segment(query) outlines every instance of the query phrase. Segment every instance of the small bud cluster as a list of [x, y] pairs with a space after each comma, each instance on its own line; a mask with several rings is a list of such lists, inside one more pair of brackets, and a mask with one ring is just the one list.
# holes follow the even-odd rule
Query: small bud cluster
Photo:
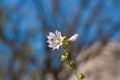
[[67, 60], [68, 56], [64, 55], [61, 55], [61, 61], [63, 62]]
[[67, 56], [69, 55], [67, 51], [68, 46], [70, 45], [72, 41], [71, 42], [68, 38], [67, 40], [65, 36], [64, 37], [63, 43], [62, 46], [63, 51], [64, 49], [65, 54], [61, 55], [61, 61], [64, 62], [66, 61], [66, 63], [67, 61], [69, 66], [73, 72], [74, 74], [75, 72], [75, 74], [78, 79], [78, 80], [82, 80], [86, 77], [85, 76], [83, 73], [77, 74], [76, 70], [73, 68], [77, 65], [76, 64], [74, 60], [68, 60], [69, 57]]
[[83, 73], [80, 73], [78, 76], [79, 79], [82, 80], [86, 77], [85, 76]]

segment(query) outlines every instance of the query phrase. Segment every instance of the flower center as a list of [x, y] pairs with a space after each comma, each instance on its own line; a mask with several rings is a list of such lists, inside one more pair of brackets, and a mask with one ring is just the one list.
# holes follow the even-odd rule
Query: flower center
[[57, 45], [61, 43], [61, 40], [60, 39], [56, 39], [55, 42]]

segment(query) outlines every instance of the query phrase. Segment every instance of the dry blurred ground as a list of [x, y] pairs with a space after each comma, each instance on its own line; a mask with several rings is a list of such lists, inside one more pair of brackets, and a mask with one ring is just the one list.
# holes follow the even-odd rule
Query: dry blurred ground
[[[82, 50], [76, 59], [78, 63], [76, 64], [78, 64], [77, 69], [78, 73], [81, 72], [83, 72], [86, 76], [85, 80], [120, 80], [120, 43], [118, 42], [109, 41], [108, 43], [103, 45], [101, 42], [97, 42], [92, 45], [86, 49]], [[75, 76], [74, 77], [74, 73], [68, 80], [77, 80]]]

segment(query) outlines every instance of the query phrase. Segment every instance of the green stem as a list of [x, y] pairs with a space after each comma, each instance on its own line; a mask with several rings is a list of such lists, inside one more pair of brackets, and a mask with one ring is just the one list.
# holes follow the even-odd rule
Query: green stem
[[[79, 78], [75, 69], [69, 65], [69, 62], [68, 64], [70, 68], [77, 78], [79, 80]], [[64, 49], [65, 55], [68, 56], [69, 54], [66, 49]]]
[[79, 80], [79, 78], [75, 69], [74, 69], [69, 65], [70, 68], [77, 78]]

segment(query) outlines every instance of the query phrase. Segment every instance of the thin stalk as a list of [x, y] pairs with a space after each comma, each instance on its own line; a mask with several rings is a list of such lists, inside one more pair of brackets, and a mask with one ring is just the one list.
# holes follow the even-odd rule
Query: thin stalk
[[69, 65], [70, 68], [73, 73], [74, 73], [78, 80], [79, 80], [79, 78], [77, 74], [76, 70]]
[[[75, 69], [73, 67], [72, 68], [68, 62], [68, 65], [73, 73], [74, 73], [78, 80], [80, 80]], [[65, 55], [68, 56], [69, 54], [66, 49], [64, 49]]]

